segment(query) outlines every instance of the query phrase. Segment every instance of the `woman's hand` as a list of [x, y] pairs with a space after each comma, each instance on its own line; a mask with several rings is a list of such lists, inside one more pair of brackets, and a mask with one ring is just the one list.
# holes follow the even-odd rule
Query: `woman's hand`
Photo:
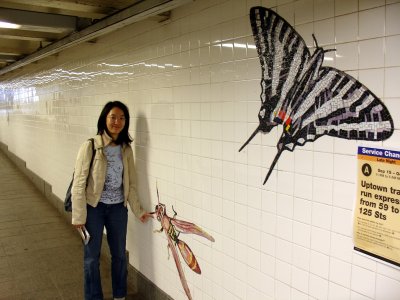
[[140, 217], [141, 218], [139, 218], [142, 223], [146, 223], [151, 216], [152, 218], [152, 214], [148, 212], [143, 213]]
[[73, 224], [73, 226], [77, 229], [82, 228], [86, 225], [84, 224]]

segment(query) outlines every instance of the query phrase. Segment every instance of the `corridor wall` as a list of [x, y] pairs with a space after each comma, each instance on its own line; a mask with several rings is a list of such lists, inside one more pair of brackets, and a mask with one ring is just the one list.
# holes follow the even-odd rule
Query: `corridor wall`
[[[178, 237], [189, 245], [201, 266], [202, 274], [198, 276], [183, 264], [187, 280], [194, 299], [294, 299], [397, 299], [400, 294], [400, 272], [398, 268], [367, 257], [353, 251], [352, 222], [357, 173], [357, 145], [400, 149], [400, 2], [393, 0], [301, 0], [297, 1], [285, 0], [199, 0], [172, 11], [171, 19], [160, 23], [156, 17], [148, 19], [11, 72], [0, 84], [0, 142], [6, 144], [11, 152], [27, 162], [27, 167], [51, 184], [54, 194], [63, 199], [71, 177], [78, 148], [87, 139], [96, 134], [97, 119], [103, 105], [110, 100], [121, 100], [129, 106], [140, 197], [146, 209], [152, 212], [157, 203], [156, 182], [160, 193], [160, 201], [165, 204], [169, 215], [173, 216], [172, 205], [179, 218], [200, 226], [215, 238], [214, 244], [198, 236], [182, 234]], [[261, 184], [276, 153], [276, 145], [280, 133], [277, 128], [267, 135], [258, 134], [242, 152], [237, 151], [258, 125], [261, 69], [249, 21], [249, 8], [259, 5], [273, 8], [299, 32], [309, 47], [314, 47], [312, 33], [324, 49], [337, 49], [326, 54], [324, 65], [337, 67], [358, 79], [382, 99], [393, 117], [395, 129], [391, 138], [383, 142], [351, 141], [325, 136], [292, 152], [284, 152], [266, 184]], [[168, 260], [167, 241], [164, 234], [154, 233], [161, 225], [155, 220], [143, 225], [131, 213], [128, 228], [128, 248], [132, 265], [174, 299], [186, 299], [173, 259]]]

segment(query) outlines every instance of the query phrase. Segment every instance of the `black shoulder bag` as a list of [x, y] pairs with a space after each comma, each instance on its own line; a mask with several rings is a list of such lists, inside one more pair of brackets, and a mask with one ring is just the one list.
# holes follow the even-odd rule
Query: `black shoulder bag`
[[[64, 202], [64, 207], [65, 211], [70, 212], [72, 211], [72, 199], [71, 191], [73, 183], [74, 175], [73, 175], [69, 186], [67, 190]], [[93, 162], [95, 154], [94, 141], [93, 137], [89, 140], [91, 141], [92, 149], [92, 156], [89, 169], [89, 175], [90, 173]], [[88, 178], [86, 182], [86, 188], [88, 184]]]

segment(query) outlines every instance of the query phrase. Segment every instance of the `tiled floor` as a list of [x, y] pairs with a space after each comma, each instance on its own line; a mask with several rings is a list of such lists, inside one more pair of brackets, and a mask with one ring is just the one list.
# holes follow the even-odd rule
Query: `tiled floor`
[[[83, 299], [82, 245], [78, 233], [65, 220], [47, 201], [21, 171], [17, 169], [11, 161], [0, 150], [0, 300], [67, 299]], [[112, 299], [109, 263], [103, 260], [101, 264], [102, 268], [102, 282], [105, 299]], [[127, 299], [139, 300], [143, 298], [135, 294], [133, 286], [129, 285]]]

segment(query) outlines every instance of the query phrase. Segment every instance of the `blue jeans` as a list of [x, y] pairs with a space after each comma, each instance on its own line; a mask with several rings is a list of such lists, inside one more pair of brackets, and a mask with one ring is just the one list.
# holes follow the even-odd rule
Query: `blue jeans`
[[107, 239], [112, 259], [111, 265], [113, 297], [125, 297], [127, 292], [127, 263], [125, 250], [126, 246], [127, 222], [127, 209], [122, 203], [118, 204], [105, 204], [100, 202], [96, 208], [87, 204], [87, 221], [85, 225], [91, 237], [89, 243], [84, 248], [84, 284], [85, 300], [103, 300], [99, 263], [104, 226], [106, 229], [107, 235]]

